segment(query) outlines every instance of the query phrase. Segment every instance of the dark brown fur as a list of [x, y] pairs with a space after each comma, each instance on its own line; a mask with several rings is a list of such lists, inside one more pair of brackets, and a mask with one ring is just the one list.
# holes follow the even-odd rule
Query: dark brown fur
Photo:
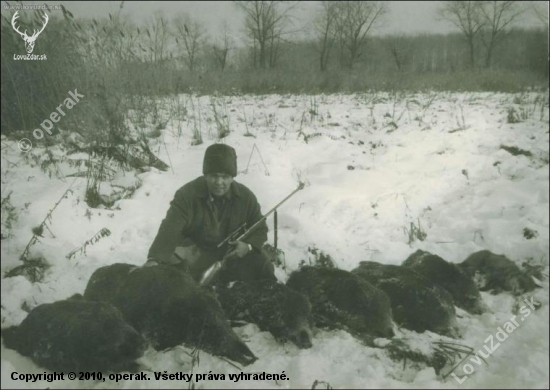
[[455, 338], [459, 335], [454, 304], [451, 296], [446, 290], [407, 268], [398, 266], [363, 261], [352, 273], [371, 283], [385, 292], [390, 297], [393, 318], [397, 324], [405, 328], [419, 332], [430, 331]]
[[122, 312], [125, 319], [150, 341], [158, 351], [184, 343], [204, 350], [215, 355], [223, 356], [245, 365], [252, 363], [257, 358], [232, 330], [218, 302], [211, 293], [199, 287], [190, 275], [183, 273], [170, 266], [160, 265], [145, 267], [138, 267], [120, 263], [98, 269], [91, 277], [84, 295], [87, 299], [110, 302]]
[[403, 267], [409, 267], [432, 282], [446, 289], [451, 295], [455, 305], [473, 314], [480, 314], [487, 310], [486, 306], [483, 302], [477, 287], [470, 277], [455, 264], [450, 263], [438, 256], [421, 250], [418, 250], [409, 256], [403, 263]]
[[314, 320], [317, 326], [332, 328], [340, 328], [348, 331], [352, 334], [368, 342], [372, 341], [376, 337], [392, 337], [394, 333], [392, 327], [390, 302], [388, 296], [381, 290], [349, 272], [334, 268], [327, 268], [304, 266], [300, 270], [293, 272], [288, 280], [287, 285], [307, 296], [311, 303]]
[[515, 295], [520, 295], [526, 292], [533, 291], [537, 286], [534, 282], [531, 277], [522, 272], [516, 264], [504, 256], [494, 254], [486, 249], [472, 254], [462, 263], [458, 265], [474, 280], [480, 291], [490, 291], [495, 294], [503, 291], [507, 291], [511, 292]]
[[312, 346], [311, 339], [311, 306], [308, 299], [302, 294], [280, 283], [268, 281], [259, 281], [250, 283], [238, 281], [229, 288], [217, 287], [218, 299], [223, 309], [231, 320], [242, 320], [257, 324], [262, 331], [269, 331], [279, 342], [291, 341], [300, 348], [308, 348]]
[[23, 355], [31, 358], [37, 364], [49, 370], [71, 372], [90, 371], [123, 371], [134, 370], [138, 367], [134, 360], [141, 356], [145, 348], [145, 341], [138, 332], [124, 321], [121, 312], [111, 305], [103, 302], [90, 302], [82, 299], [79, 294], [69, 299], [38, 306], [31, 311], [20, 326], [3, 329], [2, 334], [6, 348], [14, 349]]

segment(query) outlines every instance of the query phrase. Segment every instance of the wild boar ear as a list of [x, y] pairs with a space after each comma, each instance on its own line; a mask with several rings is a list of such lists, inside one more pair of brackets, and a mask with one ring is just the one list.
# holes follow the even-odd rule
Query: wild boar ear
[[79, 301], [84, 299], [82, 295], [77, 293], [78, 294], [75, 294], [69, 298], [68, 299], [68, 300], [75, 301]]

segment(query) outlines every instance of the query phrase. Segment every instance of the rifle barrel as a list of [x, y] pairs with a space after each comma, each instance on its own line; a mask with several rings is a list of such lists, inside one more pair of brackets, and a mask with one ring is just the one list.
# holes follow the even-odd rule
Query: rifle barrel
[[266, 220], [269, 215], [276, 211], [277, 208], [279, 207], [297, 192], [302, 189], [304, 188], [304, 183], [300, 183], [297, 189], [296, 189], [274, 207], [270, 210], [259, 220], [247, 230], [240, 236], [235, 241], [239, 241], [245, 238], [262, 222]]
[[[234, 241], [239, 241], [245, 238], [263, 221], [281, 205], [297, 192], [304, 188], [304, 183], [300, 183], [298, 188], [280, 202], [273, 208], [269, 211], [259, 220], [247, 230], [239, 237]], [[200, 285], [207, 285], [211, 283], [220, 269], [222, 265], [223, 261], [217, 261], [205, 272], [200, 282]], [[227, 239], [233, 235], [233, 232], [230, 236], [223, 241], [217, 246], [219, 247], [228, 240]], [[246, 226], [246, 224], [239, 226], [239, 229], [244, 226]]]

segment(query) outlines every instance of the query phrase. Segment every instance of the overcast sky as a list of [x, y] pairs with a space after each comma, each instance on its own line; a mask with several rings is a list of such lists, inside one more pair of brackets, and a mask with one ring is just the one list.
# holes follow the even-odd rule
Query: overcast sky
[[[141, 20], [147, 19], [155, 10], [163, 10], [169, 15], [182, 11], [186, 12], [202, 21], [211, 29], [218, 29], [223, 20], [227, 20], [232, 30], [237, 32], [241, 29], [243, 16], [233, 2], [229, 1], [129, 1], [124, 4], [123, 11]], [[434, 20], [440, 2], [420, 1], [416, 2], [406, 1], [389, 2], [390, 9], [386, 19], [388, 21], [379, 28], [379, 33], [402, 32], [406, 33], [429, 32], [448, 32], [452, 28], [445, 22], [438, 22]], [[109, 12], [115, 12], [119, 9], [120, 1], [91, 2], [83, 1], [67, 3], [66, 5], [75, 15], [101, 16]], [[299, 22], [308, 19], [314, 12], [317, 6], [316, 2], [302, 2], [294, 13], [297, 19], [297, 24], [304, 24]]]
[[[124, 1], [122, 12], [131, 16], [134, 21], [142, 23], [149, 19], [156, 10], [162, 10], [169, 18], [179, 12], [186, 12], [204, 23], [211, 35], [217, 35], [221, 30], [222, 21], [227, 20], [232, 34], [238, 38], [242, 30], [243, 22], [242, 14], [232, 1]], [[455, 27], [447, 21], [437, 21], [437, 9], [441, 6], [441, 1], [389, 1], [389, 11], [383, 22], [373, 34], [403, 33], [407, 34], [426, 33], [444, 33], [456, 31]], [[121, 1], [63, 1], [59, 2], [47, 1], [48, 4], [62, 4], [77, 17], [105, 17], [110, 13], [117, 12], [120, 8]], [[302, 26], [310, 19], [318, 6], [317, 2], [302, 1], [294, 13], [297, 25]], [[529, 11], [522, 23], [526, 25], [538, 23], [537, 19]], [[42, 4], [43, 2], [35, 1], [31, 2], [25, 1], [26, 4]], [[543, 4], [547, 7], [549, 2], [537, 2]]]

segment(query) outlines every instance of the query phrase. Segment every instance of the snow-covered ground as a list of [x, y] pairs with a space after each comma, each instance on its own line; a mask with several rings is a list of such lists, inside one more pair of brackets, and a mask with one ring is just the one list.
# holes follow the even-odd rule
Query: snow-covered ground
[[[26, 309], [82, 293], [92, 272], [115, 261], [142, 265], [176, 189], [201, 174], [204, 149], [215, 141], [216, 125], [211, 108], [214, 102], [226, 113], [231, 134], [222, 141], [237, 149], [239, 170], [236, 180], [253, 189], [265, 213], [297, 187], [299, 179], [307, 185], [279, 209], [279, 247], [285, 251], [287, 271], [276, 269], [281, 282], [309, 256], [308, 247], [317, 247], [332, 257], [340, 269], [352, 270], [362, 259], [397, 265], [419, 248], [457, 264], [470, 254], [486, 248], [519, 264], [530, 259], [533, 264], [543, 264], [548, 275], [549, 249], [549, 149], [548, 92], [542, 94], [544, 109], [533, 105], [535, 95], [480, 93], [318, 95], [314, 96], [281, 95], [218, 97], [180, 97], [188, 103], [186, 120], [172, 119], [160, 137], [151, 141], [151, 149], [172, 167], [167, 171], [119, 174], [119, 182], [142, 184], [130, 198], [118, 201], [111, 210], [88, 208], [84, 199], [86, 179], [65, 176], [76, 171], [65, 162], [51, 178], [38, 167], [27, 164], [16, 143], [2, 139], [2, 200], [8, 195], [17, 215], [9, 230], [3, 226], [1, 273], [20, 265], [19, 258], [32, 236], [31, 228], [38, 226], [68, 188], [72, 190], [52, 213], [49, 229], [30, 249], [31, 256], [43, 256], [51, 266], [41, 283], [32, 284], [22, 276], [2, 279], [1, 328], [19, 324], [27, 314]], [[260, 359], [243, 372], [286, 373], [289, 381], [201, 381], [195, 386], [207, 388], [261, 387], [274, 388], [311, 388], [315, 380], [327, 382], [334, 388], [549, 388], [549, 286], [546, 280], [533, 296], [541, 305], [485, 361], [461, 385], [451, 376], [444, 380], [430, 367], [415, 367], [391, 361], [384, 350], [365, 347], [344, 331], [316, 331], [311, 350], [299, 350], [292, 344], [278, 345], [271, 335], [251, 325], [235, 329]], [[190, 385], [181, 381], [155, 381], [152, 372], [191, 372], [191, 359], [182, 348], [162, 353], [149, 349], [140, 362], [151, 371], [149, 381], [66, 381], [28, 383], [11, 380], [11, 373], [44, 373], [44, 369], [2, 345], [1, 388], [181, 388]], [[511, 318], [515, 300], [511, 295], [481, 293], [491, 312], [476, 317], [457, 308], [463, 338], [458, 341], [477, 350]], [[193, 368], [195, 373], [235, 373], [239, 370], [222, 360], [201, 352], [199, 366]], [[112, 234], [87, 247], [87, 256], [78, 253], [69, 260], [66, 255], [106, 227]], [[204, 144], [192, 146], [192, 126], [200, 123]], [[513, 146], [532, 153], [531, 157], [510, 154], [500, 146]], [[507, 123], [513, 106], [518, 114], [527, 108], [520, 123]], [[426, 239], [410, 238], [411, 224], [426, 233]], [[535, 238], [526, 239], [524, 228], [538, 232]], [[461, 365], [455, 371], [458, 377], [465, 375]], [[408, 337], [428, 338], [407, 331]]]

